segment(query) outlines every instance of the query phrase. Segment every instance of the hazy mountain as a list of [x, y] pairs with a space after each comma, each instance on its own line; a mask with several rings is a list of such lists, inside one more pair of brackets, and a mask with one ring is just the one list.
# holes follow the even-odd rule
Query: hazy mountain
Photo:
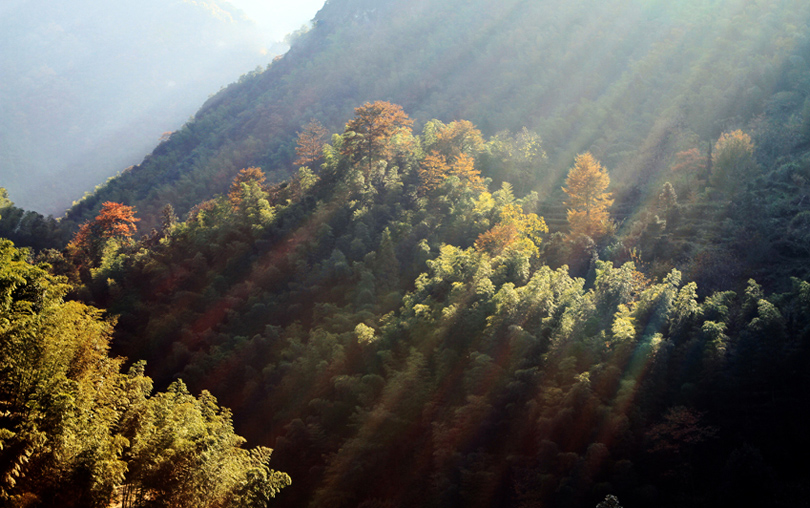
[[0, 86], [0, 182], [20, 206], [46, 213], [59, 214], [87, 191], [137, 161], [155, 145], [163, 133], [179, 128], [209, 95], [258, 65], [265, 66], [282, 47], [270, 45], [245, 15], [222, 1], [195, 2], [186, 0], [123, 2], [83, 0], [67, 3], [31, 0], [4, 3], [0, 20], [0, 65], [4, 71]]

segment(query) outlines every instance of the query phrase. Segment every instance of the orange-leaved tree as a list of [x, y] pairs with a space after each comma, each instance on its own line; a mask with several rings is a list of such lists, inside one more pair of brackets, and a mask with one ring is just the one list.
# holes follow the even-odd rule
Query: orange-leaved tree
[[367, 164], [367, 173], [370, 173], [375, 160], [383, 159], [393, 154], [392, 138], [399, 133], [410, 133], [410, 129], [413, 122], [404, 111], [401, 106], [385, 101], [377, 101], [372, 103], [367, 103], [355, 109], [355, 116], [346, 124], [343, 136], [344, 140], [342, 150], [342, 155], [349, 157], [352, 163], [356, 164], [365, 159]]
[[455, 160], [450, 169], [450, 174], [457, 177], [463, 182], [468, 184], [475, 189], [481, 191], [485, 190], [484, 182], [480, 175], [480, 171], [475, 168], [473, 157], [465, 153], [461, 153]]
[[296, 152], [297, 159], [293, 162], [297, 166], [306, 166], [323, 158], [323, 148], [327, 138], [328, 132], [321, 123], [313, 119], [305, 125], [302, 132], [298, 133]]
[[135, 217], [134, 207], [112, 202], [104, 202], [100, 211], [93, 221], [85, 222], [68, 245], [68, 251], [75, 257], [84, 257], [92, 264], [96, 264], [100, 258], [103, 247], [107, 240], [111, 238], [131, 238], [137, 230], [135, 223], [141, 219]]
[[569, 172], [563, 190], [569, 198], [565, 203], [568, 207], [567, 216], [572, 236], [585, 235], [595, 239], [603, 236], [612, 228], [608, 208], [614, 203], [610, 193], [605, 192], [610, 182], [607, 171], [590, 153], [586, 152], [577, 156], [574, 165]]
[[424, 158], [418, 169], [418, 173], [421, 181], [420, 190], [422, 194], [433, 191], [438, 188], [447, 177], [449, 171], [449, 167], [445, 157], [436, 152], [433, 152]]
[[243, 198], [244, 189], [242, 184], [249, 184], [254, 183], [261, 187], [264, 185], [266, 178], [265, 174], [260, 168], [254, 167], [250, 167], [240, 170], [239, 172], [232, 182], [228, 196], [229, 200], [234, 207], [238, 208]]
[[461, 181], [477, 190], [484, 190], [483, 180], [480, 176], [480, 171], [475, 168], [475, 158], [484, 148], [484, 141], [480, 131], [470, 122], [466, 120], [455, 121], [445, 125], [437, 120], [432, 120], [426, 127], [423, 141], [425, 150], [430, 152], [423, 161], [419, 170], [420, 178], [422, 182], [420, 189], [422, 193], [429, 192], [439, 187], [444, 180], [451, 176], [457, 176]]
[[423, 159], [418, 171], [421, 182], [420, 193], [425, 194], [439, 188], [444, 181], [451, 176], [457, 176], [462, 183], [478, 191], [485, 191], [485, 186], [479, 170], [475, 168], [474, 159], [465, 153], [460, 154], [449, 163], [445, 156], [434, 150]]
[[441, 127], [437, 135], [437, 139], [433, 150], [437, 151], [449, 160], [454, 159], [464, 154], [474, 157], [483, 150], [485, 143], [481, 133], [472, 122], [465, 120], [458, 120]]

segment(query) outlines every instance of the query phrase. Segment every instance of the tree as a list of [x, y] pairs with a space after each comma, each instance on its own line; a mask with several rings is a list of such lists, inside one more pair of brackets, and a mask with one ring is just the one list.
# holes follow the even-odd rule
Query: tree
[[438, 132], [434, 150], [436, 150], [448, 160], [453, 160], [464, 154], [474, 157], [483, 149], [485, 143], [480, 132], [473, 123], [467, 120], [459, 120], [441, 127]]
[[231, 185], [228, 196], [229, 200], [233, 206], [238, 208], [243, 197], [244, 189], [242, 184], [247, 184], [254, 183], [261, 187], [264, 183], [266, 179], [264, 172], [260, 168], [254, 167], [249, 167], [241, 170], [234, 179]]
[[473, 157], [465, 153], [460, 153], [450, 168], [450, 174], [457, 177], [463, 182], [468, 184], [474, 189], [480, 191], [485, 190], [484, 182], [480, 175], [480, 171], [475, 168]]
[[428, 193], [438, 188], [446, 178], [449, 170], [449, 167], [444, 156], [436, 152], [432, 152], [431, 154], [427, 155], [419, 166], [418, 173], [421, 181], [420, 190], [422, 194]]
[[677, 205], [677, 194], [674, 189], [670, 182], [665, 182], [661, 190], [658, 195], [658, 206], [660, 210], [667, 212], [671, 208]]
[[167, 203], [161, 211], [160, 231], [164, 235], [168, 234], [169, 231], [174, 227], [175, 227], [179, 219], [178, 218], [172, 205]]
[[16, 249], [10, 241], [0, 239], [0, 418], [0, 506], [26, 506], [105, 507], [113, 505], [113, 492], [121, 492], [120, 507], [144, 506], [262, 506], [283, 487], [290, 484], [288, 475], [268, 469], [269, 448], [243, 449], [244, 439], [234, 433], [230, 411], [219, 407], [215, 398], [206, 392], [195, 398], [179, 380], [166, 392], [150, 396], [152, 381], [144, 375], [144, 362], [137, 362], [126, 375], [119, 371], [125, 359], [108, 356], [114, 321], [103, 319], [101, 311], [78, 302], [63, 300], [70, 288], [64, 281], [27, 261], [28, 251]]
[[480, 235], [476, 240], [474, 245], [477, 250], [489, 253], [491, 255], [498, 255], [517, 240], [518, 236], [517, 227], [513, 224], [507, 224], [499, 223]]
[[391, 139], [397, 134], [406, 132], [410, 134], [410, 128], [413, 122], [404, 111], [401, 106], [385, 101], [377, 101], [372, 103], [367, 103], [355, 109], [355, 117], [346, 124], [343, 136], [342, 154], [350, 158], [351, 162], [356, 164], [365, 159], [367, 163], [367, 174], [370, 174], [374, 161], [385, 158], [392, 155], [392, 148]]
[[134, 207], [124, 205], [120, 203], [109, 202], [105, 202], [99, 214], [91, 224], [91, 231], [96, 235], [103, 238], [124, 237], [132, 237], [137, 229], [134, 223], [141, 219], [135, 217], [135, 212]]
[[731, 194], [736, 194], [748, 180], [756, 174], [758, 167], [754, 158], [754, 145], [750, 136], [739, 129], [735, 131], [721, 135], [714, 147], [714, 156], [710, 178], [712, 186], [725, 190]]
[[134, 207], [112, 202], [104, 202], [98, 216], [92, 221], [87, 222], [81, 225], [78, 231], [67, 247], [68, 251], [74, 258], [84, 257], [92, 265], [97, 264], [107, 240], [115, 238], [124, 239], [132, 237], [137, 230], [135, 223], [141, 219], [135, 217], [135, 211]]
[[293, 162], [297, 166], [306, 166], [323, 158], [323, 147], [326, 141], [328, 133], [321, 123], [313, 119], [305, 125], [302, 132], [298, 133], [296, 152], [297, 159]]
[[585, 235], [596, 239], [606, 234], [611, 226], [608, 209], [613, 203], [610, 193], [605, 192], [610, 182], [608, 173], [592, 155], [586, 152], [577, 156], [575, 164], [569, 172], [563, 190], [570, 198], [564, 203], [569, 207], [567, 216], [572, 236]]
[[677, 215], [678, 201], [678, 197], [673, 186], [670, 182], [665, 182], [657, 197], [657, 202], [658, 208], [668, 222], [667, 229], [671, 229], [673, 225], [669, 222]]
[[683, 189], [687, 194], [695, 190], [693, 187], [696, 180], [705, 179], [705, 175], [707, 167], [707, 157], [696, 148], [676, 153], [675, 157], [675, 161], [670, 170], [678, 177], [677, 181], [682, 182]]
[[492, 228], [479, 236], [475, 243], [476, 250], [488, 252], [496, 256], [508, 248], [525, 251], [533, 255], [539, 254], [539, 246], [542, 240], [542, 234], [548, 233], [548, 228], [543, 218], [533, 213], [526, 214], [516, 205], [511, 203], [504, 206], [500, 213], [500, 221]]
[[457, 176], [462, 183], [469, 185], [474, 189], [480, 191], [485, 190], [483, 179], [480, 176], [480, 172], [474, 167], [474, 159], [469, 155], [462, 153], [450, 164], [445, 156], [434, 150], [432, 153], [426, 156], [419, 167], [418, 172], [421, 181], [420, 192], [424, 194], [432, 191], [440, 187], [443, 182], [450, 176]]
[[425, 151], [431, 152], [424, 159], [418, 171], [422, 184], [419, 190], [424, 193], [437, 189], [449, 176], [457, 176], [462, 182], [480, 191], [486, 190], [479, 172], [475, 167], [475, 157], [483, 150], [485, 143], [479, 130], [470, 122], [466, 120], [455, 121], [446, 125], [437, 120], [433, 120], [425, 126], [423, 137], [423, 144]]
[[[274, 219], [274, 209], [270, 202], [269, 192], [263, 184], [265, 180], [265, 175], [259, 168], [250, 167], [241, 170], [232, 183], [230, 192], [228, 196], [232, 210], [237, 224], [254, 232], [258, 233]], [[310, 171], [305, 167], [300, 167], [305, 172]]]
[[290, 478], [285, 474], [270, 470], [267, 466], [271, 453], [270, 449], [260, 447], [253, 450], [242, 449], [245, 439], [234, 433], [230, 410], [219, 408], [214, 396], [204, 390], [199, 397], [192, 396], [182, 381], [176, 381], [169, 386], [166, 392], [159, 393], [144, 401], [139, 422], [129, 422], [134, 434], [127, 436], [131, 444], [129, 450], [130, 466], [127, 476], [128, 506], [141, 506], [146, 499], [153, 498], [155, 506], [249, 506], [264, 505], [282, 488], [290, 484]]

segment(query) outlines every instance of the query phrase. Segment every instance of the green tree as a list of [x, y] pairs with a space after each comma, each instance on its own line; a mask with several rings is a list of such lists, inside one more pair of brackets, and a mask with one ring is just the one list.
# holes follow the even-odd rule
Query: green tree
[[126, 376], [119, 371], [123, 360], [107, 356], [114, 321], [103, 318], [102, 311], [74, 301], [63, 301], [70, 288], [62, 279], [48, 274], [46, 265], [34, 266], [27, 261], [28, 252], [17, 249], [8, 240], [0, 240], [0, 431], [0, 507], [24, 506], [108, 507], [113, 500], [113, 493], [120, 490], [122, 506], [187, 506], [260, 506], [291, 482], [287, 475], [267, 468], [270, 449], [243, 450], [244, 439], [234, 433], [229, 410], [220, 408], [213, 396], [205, 392], [199, 397], [193, 397], [179, 380], [165, 393], [150, 396], [152, 381], [143, 375], [143, 363], [136, 363]]
[[744, 184], [756, 175], [759, 169], [754, 158], [754, 145], [750, 136], [741, 130], [736, 130], [729, 133], [722, 134], [715, 145], [710, 180], [712, 186], [725, 191], [733, 195], [739, 192]]

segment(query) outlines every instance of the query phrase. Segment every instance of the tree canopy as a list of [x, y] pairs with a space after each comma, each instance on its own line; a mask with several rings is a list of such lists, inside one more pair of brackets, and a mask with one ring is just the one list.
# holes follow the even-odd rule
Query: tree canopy
[[109, 343], [115, 321], [105, 318], [102, 311], [64, 298], [70, 287], [61, 279], [47, 274], [47, 265], [31, 265], [27, 260], [28, 252], [17, 249], [7, 240], [0, 239], [0, 436], [0, 506], [49, 506], [106, 507], [117, 501], [128, 507], [142, 506], [148, 501], [151, 506], [259, 506], [291, 482], [288, 476], [268, 469], [269, 448], [243, 449], [244, 439], [234, 433], [229, 410], [221, 409], [212, 395], [204, 391], [199, 398], [192, 396], [181, 382], [174, 383], [166, 393], [152, 394], [152, 380], [144, 375], [144, 364], [138, 363], [122, 374], [123, 359], [108, 356]]
[[608, 210], [613, 203], [611, 196], [606, 190], [610, 183], [610, 179], [608, 173], [592, 155], [586, 152], [577, 156], [574, 166], [570, 170], [566, 179], [566, 185], [563, 189], [569, 199], [564, 203], [568, 206], [567, 217], [572, 235], [583, 235], [598, 238], [605, 235], [610, 228], [610, 216]]

